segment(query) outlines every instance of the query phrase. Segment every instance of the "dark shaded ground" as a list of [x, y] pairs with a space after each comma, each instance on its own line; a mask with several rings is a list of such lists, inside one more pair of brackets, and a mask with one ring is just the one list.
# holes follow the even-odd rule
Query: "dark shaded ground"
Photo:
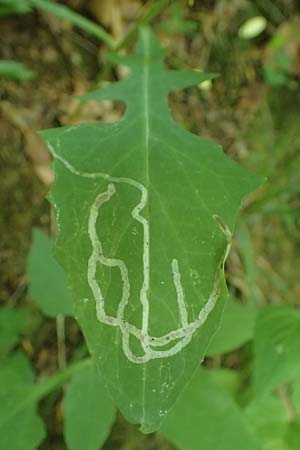
[[[300, 47], [295, 45], [296, 38], [289, 43], [289, 47], [296, 46], [291, 79], [295, 84], [293, 89], [289, 86], [271, 87], [263, 80], [263, 66], [270, 57], [268, 50], [268, 42], [284, 23], [290, 24], [299, 10], [298, 1], [272, 1], [273, 6], [267, 9], [257, 0], [243, 9], [238, 2], [196, 2], [192, 8], [182, 7], [185, 17], [198, 23], [198, 31], [193, 34], [184, 34], [181, 29], [168, 34], [161, 31], [163, 20], [157, 19], [157, 26], [163, 44], [168, 47], [168, 65], [183, 68], [197, 67], [221, 73], [221, 77], [210, 90], [192, 89], [172, 95], [170, 100], [175, 117], [192, 131], [221, 143], [227, 153], [242, 164], [269, 177], [269, 184], [246, 205], [243, 216], [251, 231], [254, 272], [253, 288], [260, 303], [287, 303], [299, 306], [300, 183], [299, 168], [300, 139], [298, 130], [300, 115], [299, 73]], [[53, 224], [49, 204], [44, 198], [52, 179], [48, 152], [33, 131], [55, 126], [92, 120], [112, 120], [120, 115], [121, 107], [110, 102], [80, 106], [71, 96], [88, 90], [92, 79], [96, 77], [103, 64], [103, 59], [97, 43], [87, 35], [45, 14], [35, 12], [27, 15], [0, 18], [1, 35], [0, 59], [14, 59], [24, 62], [37, 72], [37, 78], [23, 83], [7, 80], [0, 80], [0, 137], [0, 302], [11, 304], [27, 304], [33, 311], [35, 319], [30, 334], [24, 338], [21, 344], [32, 360], [39, 375], [54, 372], [57, 366], [55, 322], [41, 317], [29, 302], [27, 294], [25, 265], [33, 226], [39, 226], [53, 233]], [[141, 448], [167, 450], [172, 448], [158, 436], [143, 436], [120, 417], [104, 449], [136, 450]], [[65, 449], [61, 436], [62, 428], [61, 393], [55, 393], [42, 402], [40, 410], [47, 423], [49, 434], [41, 449]], [[269, 30], [252, 42], [240, 42], [236, 37], [237, 25], [257, 11], [266, 15], [270, 22]], [[228, 266], [228, 278], [231, 285], [242, 299], [248, 295], [249, 286], [241, 252], [235, 244]], [[68, 356], [72, 355], [81, 342], [81, 335], [74, 321], [68, 320], [66, 326]], [[239, 354], [225, 357], [223, 363], [229, 367], [239, 365]], [[108, 75], [115, 79], [121, 72], [116, 69]], [[80, 8], [80, 2], [72, 1], [70, 5]], [[166, 11], [164, 18], [170, 17]]]

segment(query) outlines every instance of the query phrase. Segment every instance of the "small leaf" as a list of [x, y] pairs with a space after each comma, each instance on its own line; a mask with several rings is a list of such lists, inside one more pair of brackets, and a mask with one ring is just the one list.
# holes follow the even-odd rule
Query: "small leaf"
[[283, 86], [288, 84], [289, 80], [289, 75], [284, 72], [280, 69], [265, 65], [263, 69], [266, 82], [272, 86]]
[[34, 76], [36, 76], [35, 72], [29, 69], [23, 64], [19, 62], [14, 61], [0, 60], [0, 78], [10, 78], [19, 81], [24, 81], [29, 80], [36, 77]]
[[255, 321], [256, 317], [256, 309], [250, 306], [244, 306], [240, 304], [231, 296], [230, 296], [224, 308], [220, 326], [209, 346], [207, 354], [210, 356], [214, 356], [220, 354], [232, 351], [240, 347], [253, 338], [254, 334]]
[[239, 29], [238, 33], [240, 38], [245, 39], [252, 39], [258, 36], [266, 29], [267, 25], [267, 20], [262, 16], [256, 16], [249, 19], [245, 22], [243, 24]]
[[256, 390], [261, 393], [269, 392], [277, 386], [291, 381], [300, 375], [300, 358], [299, 354], [300, 342], [300, 315], [298, 311], [286, 306], [268, 306], [259, 314], [256, 327], [255, 336], [255, 356], [254, 379]]
[[71, 294], [67, 285], [67, 280], [64, 272], [55, 259], [52, 254], [52, 240], [45, 235], [42, 231], [34, 228], [32, 241], [27, 264], [27, 273], [30, 293], [33, 299], [39, 306], [45, 314], [54, 317], [60, 314], [73, 316], [73, 308]]
[[169, 12], [169, 17], [163, 21], [159, 24], [159, 28], [163, 31], [169, 34], [184, 33], [182, 34], [193, 35], [197, 30], [199, 26], [197, 21], [190, 20], [186, 20], [183, 16], [183, 10], [182, 5], [178, 2], [174, 2], [171, 6]]
[[68, 450], [99, 450], [107, 438], [116, 415], [116, 409], [112, 401], [108, 396], [101, 380], [94, 366], [84, 368], [73, 376], [68, 386], [63, 404], [64, 410], [64, 434]]
[[24, 329], [28, 321], [29, 316], [27, 311], [23, 309], [18, 308], [4, 307], [0, 307], [0, 355], [8, 353], [14, 346], [17, 342], [20, 335]]
[[193, 378], [171, 411], [161, 427], [160, 432], [175, 445], [178, 450], [210, 450], [214, 449], [223, 450], [259, 450], [260, 448], [248, 427], [241, 411], [230, 396], [213, 379], [207, 371], [202, 369], [197, 371]]
[[117, 122], [89, 124], [44, 131], [42, 135], [54, 156], [55, 182], [51, 190], [51, 200], [56, 211], [58, 228], [56, 255], [67, 273], [73, 290], [76, 313], [95, 361], [116, 403], [130, 422], [141, 423], [143, 432], [155, 431], [203, 358], [212, 337], [217, 329], [227, 295], [223, 267], [230, 245], [231, 235], [242, 199], [263, 181], [240, 167], [224, 155], [220, 147], [191, 134], [176, 123], [170, 113], [167, 99], [170, 91], [181, 89], [215, 77], [211, 74], [166, 70], [163, 65], [163, 52], [149, 29], [143, 29], [134, 54], [128, 57], [114, 56], [115, 60], [129, 66], [131, 70], [130, 77], [86, 96], [86, 99], [115, 99], [124, 101], [127, 107], [124, 117]]
[[0, 450], [33, 450], [38, 447], [45, 435], [44, 426], [40, 418], [36, 413], [36, 399], [33, 394], [34, 385], [33, 382], [33, 373], [27, 360], [21, 353], [1, 360], [0, 367]]

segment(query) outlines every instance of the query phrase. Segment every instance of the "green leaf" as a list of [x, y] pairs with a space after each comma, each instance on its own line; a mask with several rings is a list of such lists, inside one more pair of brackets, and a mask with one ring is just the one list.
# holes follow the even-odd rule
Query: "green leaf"
[[197, 31], [199, 25], [197, 21], [187, 20], [183, 17], [183, 10], [181, 2], [174, 2], [170, 8], [169, 17], [163, 21], [159, 24], [159, 28], [165, 32], [171, 34], [181, 33], [191, 35]]
[[223, 273], [223, 265], [229, 249], [231, 235], [242, 198], [260, 185], [261, 180], [240, 167], [224, 155], [220, 147], [186, 131], [174, 121], [168, 106], [168, 93], [215, 77], [204, 73], [168, 71], [163, 67], [163, 53], [149, 29], [143, 29], [134, 55], [128, 57], [114, 56], [115, 60], [130, 66], [131, 77], [85, 96], [86, 99], [117, 99], [126, 102], [127, 109], [123, 119], [113, 123], [101, 123], [59, 128], [41, 132], [54, 157], [56, 179], [51, 191], [51, 200], [56, 212], [58, 228], [56, 255], [67, 273], [74, 295], [76, 313], [95, 361], [116, 403], [129, 421], [142, 424], [142, 430], [146, 432], [155, 431], [167, 413], [203, 358], [211, 339], [218, 327], [227, 293]]
[[17, 342], [28, 321], [29, 316], [27, 310], [8, 307], [1, 307], [0, 310], [0, 355], [6, 354], [12, 349]]
[[272, 395], [267, 395], [267, 396], [255, 398], [246, 408], [244, 412], [247, 421], [258, 438], [263, 450], [288, 450], [285, 445], [284, 441], [289, 419], [286, 408], [282, 401], [278, 396]]
[[52, 249], [53, 245], [52, 240], [45, 235], [41, 230], [34, 229], [32, 238], [32, 242], [28, 258], [27, 267], [27, 273], [30, 293], [32, 297], [46, 315], [54, 317], [60, 314], [73, 316], [73, 308], [70, 290], [68, 289], [66, 277], [64, 272], [55, 259], [52, 254]]
[[12, 356], [0, 359], [0, 402], [1, 406], [0, 411], [0, 450], [34, 450], [39, 446], [45, 435], [44, 426], [40, 418], [36, 413], [37, 404], [40, 400], [51, 392], [61, 387], [73, 375], [84, 368], [92, 365], [91, 359], [85, 359], [70, 365], [65, 369], [57, 372], [53, 375], [45, 378], [38, 383], [34, 383], [34, 374], [27, 358], [22, 354], [15, 354]]
[[32, 398], [33, 386], [33, 373], [27, 359], [21, 354], [17, 354], [13, 356], [0, 361], [0, 402], [1, 406], [0, 411], [0, 450], [34, 450], [41, 442], [45, 435], [44, 425], [39, 417], [36, 413], [36, 399]]
[[0, 0], [0, 16], [3, 16], [11, 14], [23, 14], [31, 11], [31, 0]]
[[281, 86], [288, 85], [289, 81], [289, 76], [284, 72], [280, 69], [265, 65], [263, 69], [264, 75], [266, 82], [272, 86]]
[[287, 448], [287, 450], [299, 450], [300, 442], [300, 423], [298, 422], [293, 422], [288, 425], [285, 435], [285, 440]]
[[35, 72], [27, 68], [24, 64], [14, 61], [0, 60], [0, 78], [10, 78], [18, 81], [22, 81], [29, 80], [36, 77], [34, 76], [36, 76]]
[[300, 359], [299, 355], [300, 341], [300, 315], [298, 311], [286, 306], [268, 306], [262, 311], [258, 317], [255, 334], [255, 352], [254, 379], [256, 390], [260, 393], [266, 393], [271, 391], [278, 385], [289, 382], [300, 375]]
[[0, 359], [0, 402], [1, 406], [0, 411], [0, 450], [34, 450], [39, 446], [45, 435], [44, 426], [40, 418], [36, 413], [37, 404], [40, 400], [51, 392], [59, 388], [73, 375], [84, 368], [92, 365], [91, 359], [85, 359], [68, 366], [66, 369], [56, 372], [54, 375], [47, 377], [38, 383], [34, 383], [34, 374], [27, 358], [22, 354], [15, 354], [12, 356]]
[[242, 381], [240, 373], [236, 370], [224, 368], [220, 368], [216, 369], [212, 369], [209, 371], [211, 379], [223, 388], [227, 392], [233, 397], [236, 398], [240, 392], [242, 385]]
[[162, 426], [160, 432], [175, 445], [178, 450], [241, 450], [258, 450], [260, 447], [251, 433], [244, 418], [242, 413], [229, 394], [225, 392], [206, 370], [198, 370], [189, 384], [169, 414]]
[[84, 368], [73, 376], [68, 386], [63, 405], [64, 411], [64, 433], [67, 446], [69, 450], [99, 450], [105, 441], [110, 431], [112, 425], [115, 419], [116, 409], [110, 398], [108, 396], [101, 380], [94, 366]]
[[251, 306], [244, 306], [240, 304], [231, 296], [230, 296], [225, 306], [221, 322], [220, 327], [213, 338], [209, 346], [207, 354], [210, 356], [214, 356], [220, 354], [232, 351], [240, 347], [253, 338], [254, 332], [256, 313], [256, 309]]

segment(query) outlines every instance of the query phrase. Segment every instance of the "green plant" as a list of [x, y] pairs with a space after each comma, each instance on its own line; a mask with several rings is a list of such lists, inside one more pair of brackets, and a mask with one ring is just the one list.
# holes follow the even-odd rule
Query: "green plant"
[[[23, 14], [31, 12], [35, 8], [51, 14], [58, 18], [69, 22], [93, 36], [100, 41], [106, 44], [109, 49], [113, 51], [119, 51], [127, 45], [135, 35], [140, 25], [145, 25], [151, 22], [166, 6], [170, 0], [160, 0], [155, 2], [148, 8], [143, 13], [135, 26], [124, 38], [122, 42], [117, 43], [113, 37], [102, 27], [98, 24], [75, 12], [68, 7], [51, 0], [0, 0], [0, 17], [12, 14]], [[28, 68], [21, 62], [0, 60], [0, 77], [23, 81], [31, 79], [35, 77], [36, 73]]]
[[[177, 125], [168, 110], [167, 93], [215, 78], [213, 74], [167, 71], [163, 66], [163, 53], [149, 30], [143, 29], [135, 54], [126, 58], [112, 53], [110, 61], [130, 66], [131, 73], [128, 79], [83, 96], [83, 100], [119, 99], [127, 104], [126, 113], [120, 121], [48, 130], [42, 133], [55, 159], [56, 182], [51, 191], [50, 197], [56, 212], [58, 237], [55, 252], [67, 275], [51, 255], [52, 241], [39, 230], [34, 231], [28, 259], [27, 273], [30, 295], [44, 314], [57, 319], [59, 371], [37, 381], [25, 354], [13, 350], [28, 326], [28, 312], [21, 308], [1, 308], [0, 313], [0, 400], [0, 450], [31, 450], [38, 447], [46, 433], [42, 418], [36, 413], [38, 401], [65, 386], [63, 403], [64, 437], [68, 450], [97, 450], [103, 446], [120, 408], [128, 420], [142, 424], [142, 431], [157, 431], [180, 450], [240, 449], [247, 450], [299, 450], [300, 433], [299, 424], [299, 311], [290, 305], [258, 307], [256, 279], [258, 275], [249, 230], [257, 218], [258, 210], [270, 215], [277, 195], [292, 196], [300, 191], [296, 185], [284, 190], [278, 177], [246, 210], [235, 237], [245, 270], [247, 283], [247, 303], [242, 306], [239, 293], [231, 287], [229, 297], [225, 286], [224, 265], [230, 247], [237, 214], [242, 199], [263, 181], [228, 159], [217, 146], [193, 135]], [[75, 352], [66, 368], [59, 333], [65, 316], [76, 317], [86, 337], [92, 358], [87, 357], [85, 344]], [[286, 231], [291, 230], [291, 217], [298, 213], [291, 206], [280, 211], [286, 219]], [[143, 327], [149, 305], [149, 326]], [[198, 366], [206, 355], [204, 367]], [[273, 176], [273, 167], [266, 166]], [[164, 334], [166, 339], [156, 338]]]
[[177, 125], [168, 110], [167, 96], [170, 91], [186, 87], [214, 77], [202, 73], [167, 71], [163, 68], [162, 52], [149, 29], [143, 28], [135, 55], [128, 57], [113, 56], [115, 60], [131, 67], [131, 76], [125, 80], [82, 97], [86, 99], [106, 99], [123, 100], [128, 107], [121, 121], [110, 124], [82, 125], [78, 127], [68, 127], [41, 132], [55, 159], [56, 182], [51, 190], [51, 199], [56, 211], [59, 230], [55, 252], [66, 271], [76, 299], [75, 311], [97, 365], [113, 398], [126, 417], [132, 422], [141, 423], [143, 431], [149, 432], [157, 429], [205, 354], [209, 342], [218, 326], [226, 296], [223, 268], [231, 243], [231, 232], [242, 198], [259, 185], [259, 179], [239, 167], [223, 155], [220, 148], [194, 136]]
[[36, 76], [35, 72], [26, 67], [24, 64], [14, 61], [12, 61], [0, 60], [0, 78], [8, 78], [20, 81], [30, 80]]
[[0, 3], [0, 17], [12, 14], [23, 14], [31, 11], [31, 0], [1, 0]]

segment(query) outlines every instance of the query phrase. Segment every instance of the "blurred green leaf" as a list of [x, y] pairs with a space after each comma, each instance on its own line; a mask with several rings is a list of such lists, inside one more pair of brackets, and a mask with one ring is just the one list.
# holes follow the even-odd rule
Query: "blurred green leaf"
[[0, 411], [0, 450], [34, 450], [41, 442], [45, 435], [44, 426], [41, 419], [36, 413], [36, 398], [32, 395], [34, 386], [33, 381], [34, 376], [31, 368], [25, 356], [21, 354], [17, 354], [10, 357], [6, 358], [0, 362], [0, 402], [1, 406]]
[[287, 450], [299, 450], [300, 448], [300, 423], [298, 422], [293, 422], [288, 425], [288, 426], [284, 437], [287, 448]]
[[263, 71], [264, 69], [264, 75], [266, 82], [272, 86], [283, 86], [288, 84], [289, 80], [289, 78], [287, 74], [286, 74], [281, 70], [280, 69], [265, 65]]
[[10, 351], [17, 342], [20, 335], [24, 329], [28, 321], [29, 315], [27, 311], [23, 309], [19, 309], [10, 307], [1, 307], [0, 310], [0, 356]]
[[64, 409], [64, 436], [69, 450], [99, 450], [109, 434], [112, 425], [115, 419], [116, 409], [112, 401], [109, 397], [100, 377], [94, 366], [84, 368], [73, 376], [68, 386], [63, 405]]
[[288, 54], [285, 48], [277, 49], [277, 50], [270, 61], [264, 65], [264, 75], [266, 80], [270, 85], [275, 86], [289, 86], [290, 82], [290, 77], [292, 73], [294, 62]]
[[254, 366], [254, 380], [256, 391], [264, 394], [271, 391], [277, 386], [291, 381], [300, 375], [300, 315], [298, 310], [285, 306], [268, 306], [259, 314], [256, 326], [254, 346], [255, 355]]
[[73, 309], [71, 294], [67, 285], [67, 280], [63, 270], [54, 258], [52, 254], [52, 248], [53, 244], [52, 240], [45, 235], [41, 230], [34, 229], [32, 238], [32, 242], [27, 263], [27, 273], [30, 293], [33, 299], [47, 316], [54, 317], [60, 314], [73, 316]]
[[0, 16], [3, 16], [13, 14], [21, 14], [25, 13], [30, 12], [32, 8], [31, 5], [31, 0], [0, 0]]
[[169, 14], [169, 18], [163, 21], [159, 24], [159, 28], [167, 33], [173, 34], [176, 33], [181, 33], [191, 35], [197, 30], [199, 25], [196, 21], [188, 20], [184, 19], [183, 14], [183, 8], [181, 2], [174, 2], [170, 7]]
[[[36, 76], [35, 72], [29, 69], [23, 64], [15, 61], [1, 60], [0, 61], [0, 78], [10, 78], [19, 81], [24, 81], [29, 80], [35, 77]], [[1, 9], [0, 12], [1, 14]]]
[[213, 369], [209, 370], [211, 378], [227, 392], [231, 394], [234, 398], [238, 394], [241, 387], [241, 377], [239, 372], [235, 370], [224, 368], [220, 368], [218, 369]]
[[44, 426], [40, 418], [36, 413], [37, 404], [40, 400], [51, 392], [59, 388], [75, 373], [82, 370], [83, 368], [91, 365], [91, 358], [85, 359], [73, 364], [38, 383], [34, 383], [34, 374], [26, 357], [22, 354], [15, 354], [12, 356], [0, 359], [0, 450], [35, 450], [44, 438], [45, 434]]
[[175, 445], [178, 450], [258, 450], [261, 449], [254, 436], [251, 432], [240, 410], [230, 395], [225, 392], [206, 370], [197, 370], [197, 372], [167, 417], [160, 430], [161, 433]]
[[284, 439], [289, 419], [285, 406], [280, 398], [274, 395], [267, 395], [267, 396], [256, 398], [248, 405], [244, 412], [247, 420], [260, 441], [263, 450], [287, 450], [284, 443]]
[[264, 74], [266, 82], [272, 86], [283, 86], [293, 90], [299, 90], [299, 69], [298, 58], [300, 43], [300, 37], [299, 33], [300, 19], [299, 15], [295, 15], [282, 23], [275, 29], [272, 37], [265, 48], [264, 65]]
[[253, 338], [254, 334], [255, 321], [256, 317], [256, 309], [251, 306], [244, 306], [240, 304], [231, 296], [230, 296], [225, 305], [220, 327], [213, 338], [210, 344], [207, 352], [208, 356], [213, 356], [234, 350], [240, 347]]

